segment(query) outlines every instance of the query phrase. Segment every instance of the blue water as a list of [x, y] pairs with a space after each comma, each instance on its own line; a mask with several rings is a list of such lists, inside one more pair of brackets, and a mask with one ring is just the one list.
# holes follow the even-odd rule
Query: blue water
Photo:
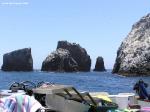
[[[16, 82], [26, 81], [27, 80], [32, 81], [36, 83], [42, 81], [46, 81], [61, 84], [67, 84], [72, 85], [78, 89], [78, 90], [91, 92], [94, 91], [96, 92], [101, 91], [109, 92], [110, 94], [114, 94], [122, 92], [134, 92], [132, 89], [134, 84], [140, 79], [142, 79], [150, 85], [150, 77], [125, 77], [112, 74], [111, 75], [111, 71], [103, 72], [88, 72], [82, 73], [84, 72], [74, 73], [62, 73], [44, 72], [37, 71], [31, 72], [6, 72], [0, 71], [0, 89], [8, 89], [11, 84], [11, 83]], [[148, 89], [149, 93], [150, 91], [150, 86]]]

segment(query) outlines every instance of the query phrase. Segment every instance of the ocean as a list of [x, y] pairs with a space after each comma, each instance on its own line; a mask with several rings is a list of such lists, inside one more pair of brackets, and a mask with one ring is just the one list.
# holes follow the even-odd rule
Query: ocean
[[0, 71], [0, 89], [8, 89], [10, 85], [14, 82], [18, 82], [27, 81], [25, 80], [31, 81], [37, 83], [41, 81], [49, 82], [59, 84], [63, 84], [72, 85], [77, 89], [80, 91], [95, 92], [107, 92], [110, 94], [115, 94], [123, 92], [136, 92], [134, 91], [133, 90], [133, 86], [139, 79], [143, 79], [145, 82], [149, 84], [149, 87], [147, 88], [150, 94], [150, 76], [146, 77], [126, 77], [120, 76], [116, 74], [112, 74], [110, 69], [106, 72], [87, 72], [69, 73], [65, 73], [47, 72], [36, 71], [30, 72], [6, 72]]

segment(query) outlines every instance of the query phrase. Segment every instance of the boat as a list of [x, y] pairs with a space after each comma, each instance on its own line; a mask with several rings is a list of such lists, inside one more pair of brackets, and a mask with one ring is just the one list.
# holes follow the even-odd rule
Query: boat
[[35, 84], [29, 81], [25, 81], [20, 83], [16, 82], [11, 85], [9, 89], [10, 90], [1, 90], [0, 93], [0, 97], [2, 98], [7, 97], [11, 95], [24, 95], [26, 94], [34, 96], [45, 108], [45, 112], [108, 112], [108, 111], [112, 112], [116, 112], [117, 111], [113, 111], [117, 109], [123, 112], [124, 109], [130, 109], [125, 111], [127, 112], [130, 111], [135, 112], [139, 111], [141, 109], [145, 110], [143, 109], [149, 110], [146, 112], [150, 112], [148, 107], [150, 107], [150, 102], [147, 100], [142, 100], [138, 99], [135, 93], [121, 93], [114, 95], [110, 95], [109, 93], [105, 92], [80, 92], [70, 85], [63, 85], [46, 82], [41, 82], [37, 84]]
[[34, 96], [45, 108], [47, 112], [105, 112], [109, 110], [116, 109], [118, 108], [118, 105], [112, 102], [109, 102], [99, 98], [93, 97], [87, 92], [80, 92], [76, 90], [73, 86], [69, 85], [64, 85], [48, 83], [42, 82], [38, 83], [36, 87], [35, 88], [35, 84], [34, 84], [29, 81], [25, 81], [20, 83], [16, 82], [11, 85], [9, 89], [11, 90], [1, 90], [1, 92], [0, 93], [2, 98], [7, 97], [11, 95], [24, 95], [26, 94]]

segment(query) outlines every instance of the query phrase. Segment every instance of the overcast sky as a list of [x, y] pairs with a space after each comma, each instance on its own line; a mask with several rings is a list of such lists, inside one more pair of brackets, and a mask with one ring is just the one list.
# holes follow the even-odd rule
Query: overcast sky
[[112, 69], [115, 61], [116, 55], [117, 50], [123, 40], [131, 30], [133, 24], [139, 20], [143, 16], [150, 12], [150, 1], [146, 0], [0, 0], [0, 66], [3, 62], [3, 54], [11, 51], [23, 48], [30, 47], [32, 48], [32, 53], [34, 64], [34, 68], [37, 69], [41, 68], [42, 62], [46, 57], [49, 54], [56, 49], [57, 43], [60, 40], [67, 40], [70, 42], [74, 42], [79, 44], [86, 49], [92, 60], [92, 68], [94, 67], [97, 56], [101, 56], [104, 58], [106, 69]]

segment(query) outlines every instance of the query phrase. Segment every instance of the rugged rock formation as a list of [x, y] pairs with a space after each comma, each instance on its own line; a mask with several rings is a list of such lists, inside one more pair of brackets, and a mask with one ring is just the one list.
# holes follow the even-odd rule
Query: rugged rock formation
[[42, 69], [40, 70], [45, 71], [61, 71], [70, 72], [77, 71], [78, 69], [78, 64], [76, 62], [71, 56], [69, 51], [65, 49], [61, 49], [61, 48], [53, 52], [47, 57], [46, 58], [43, 62], [42, 65]]
[[131, 31], [122, 43], [117, 52], [117, 56], [115, 64], [113, 69], [113, 73], [117, 73], [129, 76], [134, 75], [150, 75], [150, 14], [147, 15], [141, 18], [138, 22], [134, 24]]
[[90, 71], [91, 65], [91, 61], [90, 57], [87, 53], [85, 49], [83, 48], [78, 44], [73, 43], [73, 44], [70, 43], [66, 41], [59, 41], [57, 47], [57, 49], [62, 48], [63, 49], [67, 49], [70, 53], [73, 58], [77, 63], [79, 68], [78, 67], [79, 71]]
[[3, 59], [3, 64], [1, 69], [4, 71], [32, 71], [33, 69], [33, 62], [31, 52], [31, 48], [25, 48], [23, 49], [18, 50], [8, 53], [4, 54]]
[[95, 67], [94, 71], [106, 71], [104, 64], [104, 61], [102, 57], [98, 57], [96, 61]]

